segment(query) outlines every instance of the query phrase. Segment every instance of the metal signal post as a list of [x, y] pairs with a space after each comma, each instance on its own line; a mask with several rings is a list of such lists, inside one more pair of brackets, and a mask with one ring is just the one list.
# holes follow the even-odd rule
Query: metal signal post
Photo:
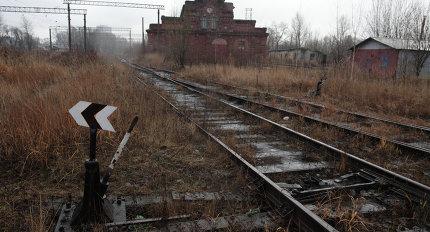
[[85, 173], [84, 196], [74, 212], [71, 219], [71, 226], [78, 226], [84, 224], [107, 222], [112, 222], [114, 218], [112, 206], [107, 199], [105, 199], [101, 193], [104, 189], [100, 181], [100, 171], [99, 164], [96, 158], [97, 131], [98, 129], [110, 131], [115, 131], [107, 118], [118, 108], [112, 106], [82, 101], [81, 101], [69, 110], [70, 113], [78, 124], [90, 128], [90, 140], [89, 159], [85, 163]]

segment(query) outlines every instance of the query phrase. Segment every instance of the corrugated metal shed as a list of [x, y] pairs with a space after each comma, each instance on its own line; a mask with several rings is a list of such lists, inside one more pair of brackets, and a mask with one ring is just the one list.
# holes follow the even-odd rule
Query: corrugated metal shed
[[430, 51], [430, 45], [429, 41], [420, 41], [420, 42], [412, 40], [399, 39], [393, 38], [373, 37], [369, 37], [369, 38], [359, 43], [350, 49], [350, 50], [357, 49], [372, 40], [383, 44], [391, 48], [398, 50], [421, 50]]
[[430, 77], [430, 45], [428, 41], [417, 41], [388, 38], [373, 38], [371, 37], [359, 43], [350, 49], [355, 51], [353, 54], [354, 58], [354, 62], [358, 64], [360, 68], [364, 71], [379, 77], [396, 77], [411, 76]]

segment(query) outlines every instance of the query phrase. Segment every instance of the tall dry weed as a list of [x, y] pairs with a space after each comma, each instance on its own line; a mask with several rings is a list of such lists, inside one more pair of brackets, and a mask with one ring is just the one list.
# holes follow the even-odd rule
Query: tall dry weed
[[[218, 82], [266, 92], [271, 92], [291, 97], [300, 98], [350, 110], [384, 115], [400, 120], [407, 118], [418, 120], [418, 123], [427, 124], [430, 117], [430, 80], [419, 79], [415, 77], [396, 79], [372, 77], [364, 73], [356, 72], [352, 78], [347, 67], [341, 66], [328, 68], [325, 72], [315, 69], [276, 67], [272, 68], [239, 67], [224, 65], [198, 65], [188, 67], [182, 71], [182, 76], [203, 82]], [[328, 78], [322, 88], [322, 96], [317, 98], [309, 98], [308, 93], [316, 88], [317, 83], [325, 74]]]

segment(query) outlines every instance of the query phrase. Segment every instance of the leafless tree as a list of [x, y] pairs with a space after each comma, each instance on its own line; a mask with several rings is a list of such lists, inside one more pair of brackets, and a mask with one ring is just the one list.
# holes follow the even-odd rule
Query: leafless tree
[[27, 50], [32, 50], [36, 45], [36, 40], [33, 36], [32, 30], [32, 26], [29, 20], [24, 16], [23, 15], [22, 20], [23, 38], [26, 51]]
[[367, 31], [370, 36], [379, 37], [383, 37], [403, 39], [415, 39], [419, 37], [421, 30], [421, 23], [424, 16], [428, 14], [428, 10], [421, 2], [415, 1], [393, 0], [373, 0], [372, 6], [367, 16]]
[[429, 33], [428, 24], [425, 20], [429, 18], [429, 7], [424, 6], [422, 2], [416, 1], [392, 0], [373, 0], [372, 7], [367, 17], [367, 30], [370, 36], [393, 38], [400, 39], [405, 49], [403, 56], [401, 57], [404, 61], [401, 69], [404, 75], [409, 75], [407, 74], [413, 71], [406, 67], [412, 64], [415, 75], [419, 76], [424, 65], [429, 56]]
[[186, 22], [181, 26], [181, 28], [172, 31], [165, 35], [169, 38], [166, 40], [170, 42], [169, 43], [164, 49], [163, 53], [167, 55], [169, 59], [173, 60], [180, 68], [184, 67], [186, 62], [187, 56], [187, 52], [189, 48], [190, 30], [191, 32], [190, 24]]
[[282, 22], [277, 24], [275, 23], [273, 23], [271, 27], [268, 28], [268, 35], [269, 33], [268, 41], [268, 45], [270, 49], [279, 50], [280, 46], [280, 44], [284, 41], [288, 31], [288, 25], [285, 23]]
[[0, 37], [3, 33], [3, 25], [4, 27], [3, 22], [3, 18], [1, 13], [0, 15]]
[[22, 31], [18, 28], [15, 27], [11, 29], [11, 35], [12, 35], [14, 39], [13, 40], [13, 44], [12, 44], [15, 48], [19, 49], [23, 49], [25, 45], [24, 38]]
[[298, 48], [303, 46], [308, 38], [310, 37], [310, 32], [308, 26], [306, 25], [304, 17], [299, 13], [296, 13], [295, 17], [292, 19], [291, 26], [290, 37], [294, 45], [294, 46]]
[[337, 19], [336, 30], [335, 34], [332, 37], [332, 46], [333, 46], [330, 52], [332, 56], [333, 62], [338, 63], [345, 57], [348, 50], [350, 48], [354, 45], [354, 42], [351, 35], [351, 27], [348, 21], [348, 18], [344, 15], [343, 15]]

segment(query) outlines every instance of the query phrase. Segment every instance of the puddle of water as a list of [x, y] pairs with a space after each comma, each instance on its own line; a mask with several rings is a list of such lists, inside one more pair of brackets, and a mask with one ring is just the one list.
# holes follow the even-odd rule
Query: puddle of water
[[228, 120], [228, 118], [220, 116], [211, 116], [205, 115], [201, 115], [199, 116], [193, 117], [197, 120], [201, 122], [210, 123], [215, 123], [224, 121]]
[[312, 170], [326, 168], [328, 165], [324, 162], [309, 162], [303, 161], [303, 152], [282, 150], [277, 148], [273, 146], [274, 143], [263, 142], [261, 143], [253, 143], [252, 145], [256, 148], [257, 152], [256, 157], [262, 159], [278, 158], [280, 162], [276, 164], [272, 165], [267, 165], [257, 166], [257, 168], [264, 173], [273, 173], [288, 172], [297, 171]]
[[231, 124], [242, 124], [242, 121], [237, 120], [233, 120], [225, 119], [227, 120], [223, 119], [225, 120], [221, 119], [223, 120], [215, 120], [210, 123], [216, 125]]
[[370, 202], [361, 206], [360, 211], [360, 213], [365, 214], [374, 213], [384, 211], [387, 209], [385, 207], [378, 204], [376, 203]]
[[256, 168], [264, 174], [282, 173], [289, 172], [306, 171], [326, 168], [328, 166], [324, 163], [305, 163], [297, 161], [295, 162], [289, 162], [275, 165], [261, 166], [257, 166]]
[[231, 123], [233, 124], [228, 124], [218, 125], [218, 128], [222, 130], [232, 130], [238, 132], [244, 132], [249, 131], [250, 127], [250, 126], [242, 124], [236, 123]]
[[240, 134], [236, 135], [236, 138], [241, 139], [264, 139], [265, 137], [261, 135], [255, 134]]

